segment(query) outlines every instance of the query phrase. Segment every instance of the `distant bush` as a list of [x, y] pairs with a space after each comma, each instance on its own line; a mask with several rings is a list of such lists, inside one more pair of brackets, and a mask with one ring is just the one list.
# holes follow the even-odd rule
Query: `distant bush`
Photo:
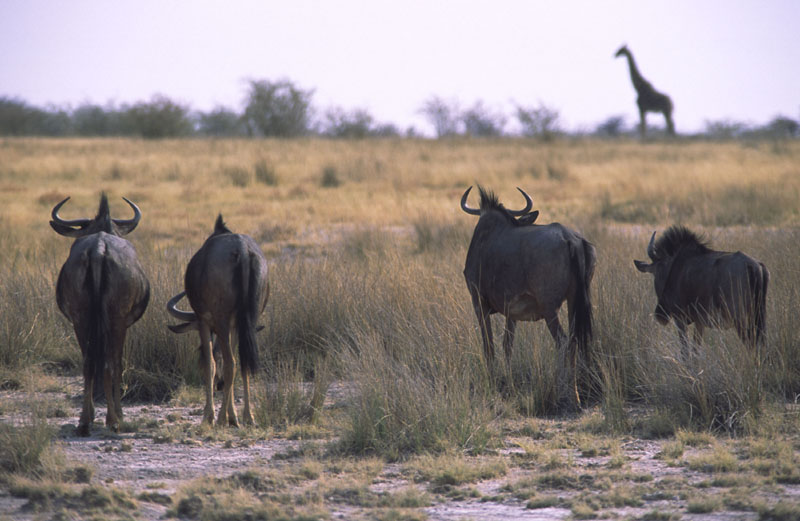
[[234, 111], [225, 107], [217, 107], [211, 111], [206, 113], [200, 113], [197, 117], [197, 131], [200, 135], [216, 137], [229, 137], [246, 135], [245, 127], [241, 116]]
[[33, 135], [48, 136], [60, 136], [69, 134], [71, 130], [71, 123], [69, 115], [66, 111], [53, 107], [46, 110], [34, 107], [21, 100], [7, 97], [0, 97], [0, 135], [17, 136], [29, 136]]
[[140, 102], [132, 106], [125, 112], [125, 116], [134, 134], [149, 139], [184, 136], [190, 134], [193, 128], [188, 116], [188, 108], [181, 105], [161, 95], [156, 95], [148, 102]]
[[228, 178], [234, 186], [243, 188], [249, 185], [253, 176], [249, 170], [243, 167], [237, 166], [231, 166], [223, 168], [223, 175]]
[[351, 111], [347, 111], [339, 107], [334, 107], [326, 111], [322, 130], [322, 134], [333, 137], [350, 138], [363, 138], [371, 135], [374, 122], [372, 115], [364, 109], [358, 109]]
[[453, 101], [449, 102], [437, 96], [432, 96], [425, 101], [421, 107], [420, 111], [428, 120], [434, 128], [436, 134], [439, 138], [458, 135], [460, 127], [460, 110], [457, 103]]
[[72, 114], [73, 127], [76, 134], [82, 136], [99, 136], [108, 135], [112, 133], [111, 113], [98, 105], [90, 104], [84, 104], [77, 108]]
[[542, 139], [546, 141], [552, 140], [557, 134], [561, 132], [560, 123], [560, 115], [557, 110], [549, 107], [540, 102], [539, 106], [529, 108], [521, 106], [516, 106], [516, 116], [522, 128], [522, 135], [529, 137], [534, 137]]
[[288, 138], [307, 135], [310, 129], [312, 90], [303, 90], [297, 87], [289, 80], [272, 81], [264, 80], [251, 80], [243, 117], [248, 135]]
[[320, 183], [322, 187], [329, 188], [333, 188], [337, 187], [341, 185], [341, 181], [339, 178], [338, 173], [336, 168], [332, 166], [326, 166], [323, 170], [321, 179]]
[[261, 183], [270, 186], [276, 186], [278, 183], [278, 178], [274, 167], [265, 160], [255, 162], [254, 169], [256, 180]]
[[611, 116], [601, 123], [595, 128], [594, 135], [601, 137], [606, 137], [613, 138], [618, 137], [625, 133], [625, 117], [620, 115], [615, 116]]
[[708, 121], [710, 120], [705, 121], [705, 134], [709, 137], [715, 139], [733, 139], [741, 137], [748, 130], [748, 126], [744, 123], [725, 119], [727, 120]]
[[800, 135], [800, 124], [796, 121], [790, 118], [783, 116], [776, 116], [766, 125], [765, 129], [766, 133], [772, 137], [779, 138], [793, 138]]
[[481, 101], [477, 101], [474, 105], [465, 111], [461, 117], [466, 134], [471, 136], [482, 137], [486, 137], [499, 136], [503, 134], [503, 129], [506, 123], [506, 117], [501, 113], [494, 113], [484, 106]]

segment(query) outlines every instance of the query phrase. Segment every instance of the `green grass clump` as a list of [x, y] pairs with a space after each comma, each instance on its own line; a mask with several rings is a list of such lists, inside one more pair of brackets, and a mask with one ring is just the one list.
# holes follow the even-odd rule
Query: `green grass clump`
[[43, 470], [45, 460], [53, 449], [52, 445], [56, 433], [54, 428], [49, 425], [43, 420], [34, 418], [22, 426], [16, 426], [5, 423], [0, 423], [0, 469], [6, 473], [34, 476], [40, 474]]
[[415, 481], [426, 481], [435, 486], [456, 486], [499, 477], [505, 475], [507, 471], [507, 465], [504, 459], [494, 457], [488, 458], [466, 458], [462, 456], [445, 454], [437, 456], [424, 455], [416, 458], [406, 464], [406, 469], [413, 474]]

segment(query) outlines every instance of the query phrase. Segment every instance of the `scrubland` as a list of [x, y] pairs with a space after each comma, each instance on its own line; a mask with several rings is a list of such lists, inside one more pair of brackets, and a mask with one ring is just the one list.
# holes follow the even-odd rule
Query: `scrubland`
[[[582, 519], [607, 516], [659, 519], [737, 511], [749, 519], [795, 519], [799, 514], [800, 442], [795, 401], [800, 392], [800, 269], [800, 142], [652, 142], [579, 140], [545, 143], [529, 140], [178, 140], [170, 141], [5, 139], [0, 150], [0, 387], [22, 401], [0, 401], [0, 459], [5, 487], [16, 498], [51, 497], [50, 508], [79, 517], [125, 517], [145, 503], [163, 502], [163, 514], [195, 519], [325, 519], [343, 510], [354, 517], [394, 519], [481, 517], [442, 505], [551, 509], [554, 516]], [[92, 479], [92, 469], [59, 460], [59, 445], [72, 436], [76, 395], [65, 392], [63, 380], [80, 375], [80, 353], [70, 326], [55, 306], [54, 283], [71, 243], [48, 226], [50, 209], [68, 195], [63, 218], [93, 217], [101, 190], [108, 194], [113, 217], [129, 218], [126, 196], [142, 208], [142, 222], [130, 236], [151, 281], [152, 298], [145, 316], [128, 331], [124, 403], [195, 409], [202, 404], [195, 335], [176, 335], [167, 330], [166, 299], [181, 290], [185, 266], [222, 214], [231, 229], [254, 236], [269, 260], [272, 291], [259, 336], [263, 369], [256, 384], [256, 429], [200, 429], [197, 416], [150, 421], [138, 413], [120, 436], [95, 428], [118, 451], [142, 438], [154, 443], [253, 444], [275, 439], [304, 440], [281, 458], [217, 483], [211, 475], [148, 497]], [[517, 185], [532, 196], [541, 222], [559, 221], [578, 230], [597, 247], [598, 260], [592, 288], [595, 333], [591, 356], [582, 360], [584, 411], [575, 415], [555, 407], [555, 347], [542, 322], [520, 325], [512, 361], [499, 387], [485, 369], [477, 326], [461, 271], [475, 219], [459, 210], [463, 190], [477, 183], [496, 191], [507, 207], [523, 206]], [[731, 332], [709, 331], [694, 357], [682, 361], [675, 327], [658, 325], [651, 316], [656, 301], [651, 278], [635, 270], [632, 259], [643, 259], [650, 234], [679, 222], [704, 233], [718, 250], [741, 250], [764, 262], [772, 273], [767, 302], [768, 338], [763, 352], [748, 351]], [[343, 390], [346, 399], [322, 402], [330, 386]], [[76, 508], [82, 493], [96, 499], [97, 509]]]

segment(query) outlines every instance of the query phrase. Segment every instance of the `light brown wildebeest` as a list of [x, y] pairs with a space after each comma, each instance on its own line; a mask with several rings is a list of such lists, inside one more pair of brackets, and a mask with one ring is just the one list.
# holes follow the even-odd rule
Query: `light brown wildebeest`
[[57, 204], [52, 211], [50, 225], [59, 234], [76, 239], [60, 272], [56, 287], [56, 297], [59, 308], [72, 324], [82, 352], [84, 382], [83, 405], [77, 432], [81, 436], [88, 436], [95, 414], [93, 401], [94, 385], [102, 378], [107, 404], [106, 425], [116, 432], [122, 419], [121, 398], [121, 384], [123, 348], [127, 329], [141, 317], [147, 306], [150, 294], [149, 283], [138, 260], [134, 247], [122, 237], [135, 229], [141, 217], [141, 212], [135, 204], [123, 197], [134, 211], [134, 217], [128, 220], [111, 219], [106, 195], [102, 194], [97, 215], [94, 219], [63, 220], [57, 214], [69, 197]]
[[[239, 426], [233, 402], [233, 387], [235, 371], [235, 361], [229, 334], [234, 327], [237, 331], [238, 347], [244, 390], [243, 421], [248, 424], [254, 424], [250, 403], [249, 379], [258, 367], [258, 351], [256, 337], [256, 321], [265, 308], [269, 294], [267, 263], [259, 247], [250, 236], [234, 233], [228, 229], [219, 214], [213, 232], [189, 262], [185, 276], [185, 291], [194, 312], [180, 311], [176, 306], [183, 294], [178, 294], [168, 302], [167, 308], [171, 315], [186, 322], [177, 326], [169, 326], [174, 331], [180, 333], [195, 329], [199, 330], [201, 342], [200, 349], [206, 389], [206, 402], [203, 421], [213, 425], [214, 419], [213, 397], [215, 369], [212, 343], [220, 350], [223, 361], [223, 399], [216, 424]], [[212, 341], [212, 335], [216, 335], [216, 342]]]

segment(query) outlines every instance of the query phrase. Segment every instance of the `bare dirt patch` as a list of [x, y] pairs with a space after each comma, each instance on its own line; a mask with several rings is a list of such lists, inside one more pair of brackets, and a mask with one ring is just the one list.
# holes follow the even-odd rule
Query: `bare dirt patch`
[[[288, 519], [298, 517], [326, 519], [365, 519], [500, 520], [589, 519], [594, 518], [724, 520], [790, 519], [800, 508], [800, 471], [796, 467], [800, 445], [797, 439], [775, 440], [789, 448], [773, 454], [783, 462], [751, 454], [770, 450], [763, 442], [717, 438], [648, 440], [627, 436], [593, 435], [581, 426], [594, 411], [572, 420], [524, 419], [522, 427], [511, 421], [497, 427], [505, 433], [499, 447], [484, 455], [454, 454], [453, 460], [475, 467], [489, 460], [501, 464], [490, 479], [453, 478], [446, 459], [437, 460], [420, 476], [421, 462], [412, 457], [406, 461], [389, 463], [373, 458], [355, 458], [332, 454], [326, 448], [332, 439], [305, 441], [287, 438], [287, 433], [252, 429], [217, 429], [200, 426], [200, 404], [180, 405], [126, 404], [122, 434], [109, 433], [103, 426], [105, 407], [99, 406], [96, 423], [89, 438], [78, 438], [73, 433], [80, 407], [80, 386], [77, 379], [65, 379], [59, 389], [36, 393], [14, 390], [0, 391], [1, 422], [18, 423], [29, 413], [29, 404], [55, 403], [50, 410], [61, 411], [47, 421], [58, 428], [57, 446], [70, 466], [89, 468], [89, 482], [78, 486], [124, 490], [134, 500], [122, 509], [101, 512], [103, 518], [161, 519], [176, 510], [184, 518], [199, 518], [199, 512], [190, 508], [192, 498], [205, 508], [227, 508], [223, 499], [185, 493], [191, 483], [207, 483], [210, 488], [229, 486], [251, 496], [254, 506], [243, 513], [232, 513], [230, 519], [257, 518], [258, 504], [280, 505]], [[72, 510], [59, 503], [43, 509], [32, 506], [36, 499], [17, 497], [5, 485], [0, 494], [0, 519], [48, 519], [69, 513], [70, 520], [97, 517], [97, 511]], [[327, 403], [340, 407], [347, 392], [335, 385]]]

